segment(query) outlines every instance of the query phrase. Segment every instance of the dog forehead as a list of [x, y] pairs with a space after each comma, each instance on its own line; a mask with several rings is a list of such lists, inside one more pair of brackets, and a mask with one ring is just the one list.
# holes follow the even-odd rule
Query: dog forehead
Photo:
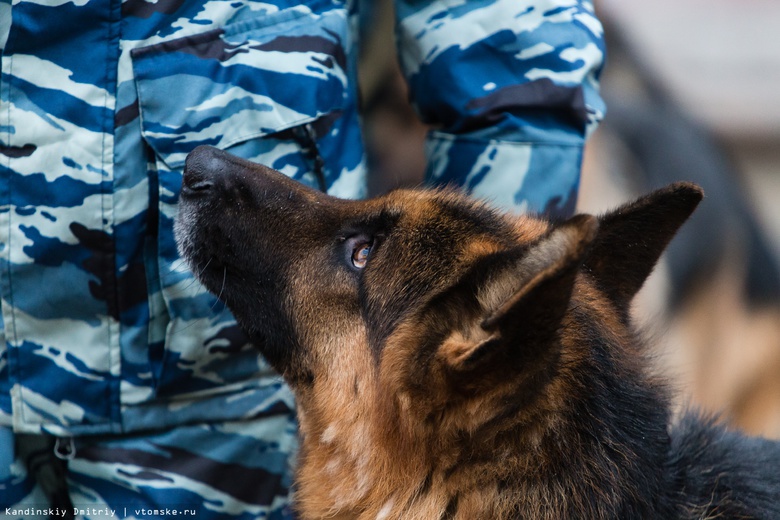
[[398, 216], [398, 225], [413, 235], [423, 238], [452, 237], [456, 239], [459, 250], [477, 252], [482, 248], [487, 253], [492, 252], [496, 243], [508, 247], [530, 243], [538, 239], [549, 231], [551, 225], [548, 221], [526, 214], [516, 214], [500, 212], [486, 201], [471, 198], [458, 191], [447, 189], [438, 190], [401, 190], [391, 193], [386, 197], [385, 206]]
[[399, 226], [409, 230], [417, 230], [434, 232], [439, 231], [443, 232], [449, 229], [459, 229], [465, 226], [472, 227], [477, 224], [485, 225], [489, 223], [495, 225], [499, 220], [498, 215], [486, 207], [449, 190], [431, 191], [401, 190], [388, 194], [385, 205], [397, 214]]

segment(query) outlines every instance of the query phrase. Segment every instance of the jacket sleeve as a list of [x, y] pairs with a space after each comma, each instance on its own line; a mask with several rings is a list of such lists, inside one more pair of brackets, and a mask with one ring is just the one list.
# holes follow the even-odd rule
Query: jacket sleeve
[[598, 92], [598, 79], [604, 57], [603, 31], [589, 1], [567, 0], [396, 0], [397, 38], [400, 62], [410, 88], [411, 100], [423, 121], [433, 127], [425, 143], [428, 162], [426, 180], [433, 184], [457, 184], [473, 194], [492, 200], [500, 206], [561, 217], [573, 213], [577, 193], [584, 140], [604, 115], [604, 106]]

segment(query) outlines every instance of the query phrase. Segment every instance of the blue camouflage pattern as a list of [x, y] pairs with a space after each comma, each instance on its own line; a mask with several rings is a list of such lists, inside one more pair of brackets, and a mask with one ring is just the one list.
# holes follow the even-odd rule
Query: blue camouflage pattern
[[432, 2], [396, 2], [399, 19], [399, 54], [415, 104], [424, 121], [437, 127], [427, 140], [428, 180], [434, 184], [455, 184], [506, 209], [560, 216], [572, 215], [575, 205], [584, 140], [604, 116], [604, 107], [598, 92], [598, 79], [604, 56], [603, 31], [590, 2], [571, 0], [464, 0]]
[[[199, 144], [209, 144], [272, 167], [300, 181], [343, 198], [364, 197], [367, 172], [359, 122], [357, 84], [358, 2], [350, 0], [157, 0], [0, 0], [0, 198], [0, 425], [20, 433], [68, 436], [128, 434], [185, 425], [288, 419], [295, 407], [290, 391], [251, 346], [227, 310], [198, 284], [178, 256], [172, 230], [184, 159]], [[604, 56], [603, 32], [588, 0], [395, 0], [399, 57], [410, 88], [411, 99], [422, 120], [433, 127], [426, 144], [429, 184], [455, 184], [505, 207], [554, 215], [567, 215], [574, 211], [583, 144], [604, 114], [597, 83]], [[280, 447], [294, 446], [295, 427], [271, 428]]]
[[182, 516], [210, 520], [288, 519], [293, 517], [288, 498], [291, 482], [289, 453], [295, 451], [296, 445], [284, 445], [285, 440], [295, 443], [295, 421], [292, 412], [287, 417], [278, 414], [261, 421], [190, 425], [160, 431], [122, 435], [84, 436], [73, 439], [73, 454], [67, 465], [67, 483], [68, 503], [48, 503], [47, 494], [30, 471], [40, 471], [43, 456], [53, 457], [51, 442], [40, 442], [42, 436], [21, 436], [19, 445], [34, 442], [9, 469], [7, 484], [0, 478], [0, 518], [38, 519], [43, 518], [131, 518], [155, 520], [167, 516]]
[[[128, 2], [97, 1], [81, 5], [66, 3], [53, 7], [31, 2], [13, 5], [11, 30], [3, 58], [3, 116], [4, 192], [2, 270], [3, 319], [7, 325], [7, 378], [11, 399], [2, 406], [18, 432], [44, 431], [60, 435], [130, 431], [207, 420], [251, 417], [261, 404], [288, 402], [276, 394], [285, 388], [248, 343], [227, 311], [198, 285], [178, 260], [172, 230], [184, 156], [198, 144], [208, 143], [271, 165], [306, 183], [325, 186], [345, 197], [362, 195], [363, 160], [355, 109], [354, 64], [345, 59], [352, 54], [346, 4], [316, 1], [309, 7], [213, 1], [201, 7], [195, 4]], [[66, 36], [55, 27], [86, 27]], [[40, 26], [49, 19], [52, 31]]]

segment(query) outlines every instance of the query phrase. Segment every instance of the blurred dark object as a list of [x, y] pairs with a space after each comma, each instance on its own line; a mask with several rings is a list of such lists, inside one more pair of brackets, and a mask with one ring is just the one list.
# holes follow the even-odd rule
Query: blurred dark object
[[635, 181], [637, 192], [645, 192], [681, 179], [693, 181], [705, 189], [706, 199], [669, 248], [667, 255], [672, 289], [670, 293], [673, 310], [696, 284], [708, 281], [724, 259], [735, 254], [744, 266], [744, 287], [747, 302], [752, 305], [771, 305], [780, 302], [780, 265], [758, 221], [755, 209], [746, 195], [740, 173], [717, 136], [686, 113], [646, 67], [618, 26], [610, 24], [606, 33], [611, 65], [623, 68], [612, 73], [633, 76], [632, 88], [626, 88], [625, 83], [604, 81], [603, 93], [609, 110], [603, 128], [620, 140], [633, 157]]
[[[601, 212], [643, 192], [680, 180], [694, 181], [705, 189], [705, 199], [672, 242], [663, 261], [641, 294], [634, 315], [655, 340], [659, 368], [676, 380], [674, 391], [680, 407], [695, 406], [718, 415], [751, 433], [780, 438], [780, 271], [775, 240], [764, 229], [772, 229], [776, 204], [771, 197], [777, 170], [765, 157], [778, 157], [771, 140], [777, 138], [766, 118], [763, 125], [745, 133], [745, 117], [741, 117], [730, 133], [721, 125], [716, 133], [711, 125], [726, 120], [703, 113], [701, 101], [695, 116], [679, 91], [680, 76], [672, 80], [646, 63], [658, 64], [661, 57], [673, 60], [680, 56], [665, 54], [655, 55], [655, 62], [643, 60], [651, 49], [669, 51], [671, 41], [681, 44], [707, 32], [705, 18], [700, 27], [671, 35], [659, 30], [658, 20], [669, 13], [643, 3], [636, 8], [619, 3], [622, 25], [600, 12], [608, 43], [608, 64], [601, 83], [608, 110], [606, 119], [587, 146], [580, 205], [581, 211]], [[700, 84], [703, 99], [718, 98], [708, 87], [722, 94], [716, 85]], [[718, 66], [719, 55], [701, 55], [708, 71]], [[696, 51], [686, 48], [679, 51], [690, 62]], [[665, 70], [681, 71], [680, 63], [665, 64]], [[630, 17], [654, 12], [647, 21]], [[622, 29], [642, 26], [641, 35]], [[728, 112], [734, 116], [737, 103], [732, 103]], [[679, 16], [691, 16], [694, 5]], [[690, 47], [707, 47], [693, 40]], [[751, 90], [747, 88], [735, 94], [744, 96]], [[689, 98], [695, 83], [686, 89]], [[698, 76], [692, 70], [691, 81]]]
[[361, 3], [361, 12], [363, 32], [359, 73], [366, 148], [370, 172], [368, 189], [371, 197], [397, 188], [418, 186], [422, 183], [425, 169], [424, 139], [428, 129], [418, 118], [408, 99], [408, 90], [397, 60], [394, 30], [394, 8], [392, 0], [375, 0]]

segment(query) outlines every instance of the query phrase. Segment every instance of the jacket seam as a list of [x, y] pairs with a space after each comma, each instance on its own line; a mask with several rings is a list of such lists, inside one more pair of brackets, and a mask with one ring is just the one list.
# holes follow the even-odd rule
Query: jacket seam
[[[9, 175], [6, 186], [6, 191], [8, 210], [6, 216], [8, 241], [5, 248], [6, 266], [4, 295], [7, 299], [8, 316], [2, 316], [11, 325], [10, 330], [5, 328], [6, 339], [5, 337], [8, 360], [8, 376], [12, 389], [11, 394], [12, 420], [15, 426], [17, 414], [22, 424], [26, 423], [22, 396], [23, 386], [14, 384], [19, 381], [16, 376], [20, 368], [18, 345], [18, 337], [13, 292], [12, 265], [11, 261], [12, 249], [11, 245], [12, 237], [12, 183]], [[11, 106], [11, 86], [13, 78], [14, 55], [4, 55], [3, 59], [8, 61], [8, 73], [3, 84], [6, 109], [7, 145], [11, 146], [12, 137], [11, 128], [12, 113]], [[11, 171], [12, 158], [8, 156], [5, 162], [7, 167]], [[17, 391], [13, 391], [13, 386], [17, 386]]]

